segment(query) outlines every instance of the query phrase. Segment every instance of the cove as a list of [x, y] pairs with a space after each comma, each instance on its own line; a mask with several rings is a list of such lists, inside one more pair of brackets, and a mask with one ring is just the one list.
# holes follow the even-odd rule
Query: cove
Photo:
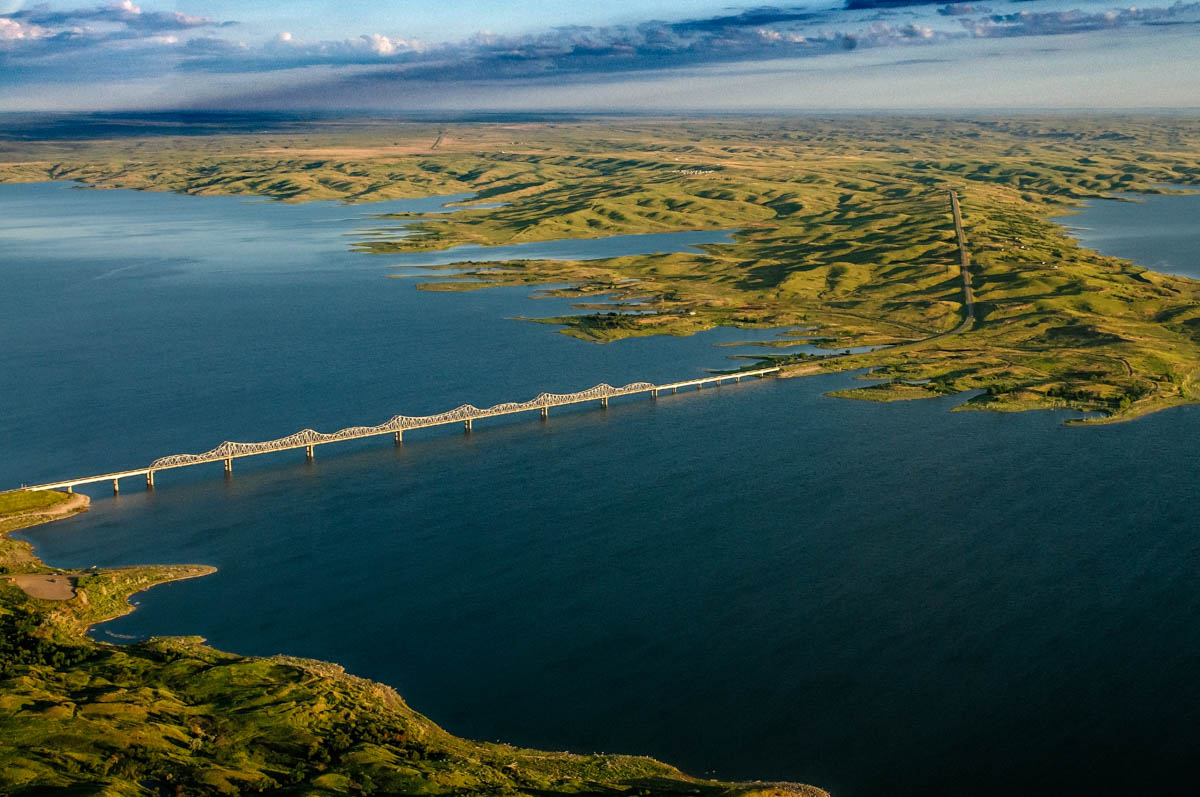
[[[305, 461], [296, 453], [247, 462], [225, 481], [218, 466], [163, 476], [156, 492], [96, 490], [92, 512], [30, 532], [42, 558], [62, 567], [189, 561], [218, 566], [217, 574], [140, 594], [138, 612], [94, 630], [102, 640], [197, 633], [224, 650], [320, 657], [396, 687], [412, 705], [458, 735], [559, 749], [639, 752], [720, 777], [806, 780], [840, 795], [1166, 792], [1191, 777], [1200, 684], [1198, 509], [1194, 497], [1200, 412], [1188, 407], [1105, 428], [1063, 428], [1064, 413], [950, 413], [961, 398], [881, 405], [827, 398], [848, 376], [761, 381], [650, 400], [614, 400], [609, 409], [479, 423], [473, 433], [414, 433], [401, 448], [364, 442]], [[506, 318], [569, 306], [512, 289], [436, 295], [386, 277], [390, 260], [347, 250], [361, 209], [12, 185], [0, 188], [0, 235], [5, 235], [2, 376], [6, 403], [1, 464], [8, 484], [240, 440], [447, 408], [467, 399], [480, 404], [611, 382], [680, 377], [730, 362], [714, 343], [751, 339], [746, 330], [592, 345]]]
[[1187, 189], [1193, 193], [1172, 195], [1128, 195], [1121, 198], [1127, 201], [1100, 200], [1088, 202], [1080, 213], [1064, 219], [1071, 231], [1084, 245], [1111, 255], [1131, 259], [1152, 270], [1200, 279], [1200, 251], [1197, 247], [1200, 224], [1200, 195], [1192, 186], [1171, 186], [1172, 188]]

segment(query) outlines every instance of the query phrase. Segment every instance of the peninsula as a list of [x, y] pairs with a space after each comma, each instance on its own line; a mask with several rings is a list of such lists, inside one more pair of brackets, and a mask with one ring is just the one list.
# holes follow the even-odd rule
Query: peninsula
[[[445, 124], [348, 120], [293, 124], [238, 134], [37, 141], [11, 136], [0, 144], [0, 181], [73, 180], [92, 186], [355, 202], [462, 192], [475, 196], [449, 213], [380, 217], [378, 230], [352, 244], [387, 267], [386, 255], [448, 248], [682, 230], [733, 230], [732, 243], [704, 245], [702, 254], [655, 254], [579, 262], [532, 260], [445, 267], [421, 287], [453, 292], [511, 285], [554, 286], [547, 293], [575, 298], [587, 313], [533, 320], [559, 325], [569, 335], [600, 342], [638, 335], [683, 335], [719, 325], [794, 329], [765, 347], [761, 359], [791, 375], [868, 368], [877, 384], [838, 395], [887, 401], [980, 390], [963, 408], [1006, 410], [1073, 408], [1118, 421], [1200, 399], [1200, 283], [1083, 249], [1058, 219], [1085, 201], [1177, 190], [1163, 186], [1200, 183], [1200, 121], [1188, 117], [1101, 117], [578, 120]], [[974, 306], [968, 314], [959, 246], [948, 195], [957, 192]], [[797, 343], [819, 344], [832, 354], [871, 347], [852, 356], [825, 357], [788, 352]]]

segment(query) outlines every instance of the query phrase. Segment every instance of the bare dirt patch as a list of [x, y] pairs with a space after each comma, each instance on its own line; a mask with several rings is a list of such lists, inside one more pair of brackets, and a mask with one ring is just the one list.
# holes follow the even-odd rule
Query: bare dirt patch
[[70, 600], [76, 593], [77, 576], [71, 575], [54, 575], [25, 574], [7, 577], [9, 580], [31, 597], [45, 600], [60, 601]]

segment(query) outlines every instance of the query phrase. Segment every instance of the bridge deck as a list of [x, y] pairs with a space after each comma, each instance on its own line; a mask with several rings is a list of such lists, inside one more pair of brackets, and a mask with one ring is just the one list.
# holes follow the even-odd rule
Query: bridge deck
[[196, 455], [177, 455], [161, 458], [146, 467], [23, 487], [30, 491], [64, 489], [71, 490], [76, 486], [111, 481], [116, 491], [119, 479], [144, 475], [152, 485], [154, 472], [224, 460], [228, 469], [232, 460], [248, 456], [304, 448], [311, 452], [316, 446], [349, 440], [393, 434], [399, 438], [403, 431], [441, 426], [453, 423], [465, 423], [469, 430], [473, 420], [539, 410], [545, 413], [551, 408], [599, 400], [606, 407], [609, 398], [650, 393], [655, 396], [664, 391], [676, 392], [680, 389], [740, 380], [747, 377], [763, 377], [779, 371], [778, 366], [761, 369], [724, 374], [664, 384], [637, 383], [621, 388], [600, 385], [580, 393], [558, 395], [544, 394], [528, 402], [502, 404], [483, 410], [468, 405], [435, 416], [413, 417], [396, 416], [390, 423], [375, 427], [352, 427], [327, 435], [308, 430], [274, 441], [259, 443], [224, 443], [211, 451]]

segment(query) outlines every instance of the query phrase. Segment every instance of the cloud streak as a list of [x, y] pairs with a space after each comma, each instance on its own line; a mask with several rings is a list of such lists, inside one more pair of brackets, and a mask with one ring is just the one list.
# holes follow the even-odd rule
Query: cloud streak
[[1160, 8], [1130, 8], [1111, 11], [1024, 11], [995, 15], [989, 7], [959, 3], [930, 8], [922, 15], [907, 11], [880, 11], [880, 0], [848, 0], [848, 5], [870, 5], [872, 14], [791, 9], [759, 8], [736, 14], [673, 22], [649, 21], [640, 24], [598, 27], [568, 26], [522, 36], [499, 36], [483, 32], [461, 42], [439, 44], [372, 34], [345, 41], [303, 42], [287, 37], [225, 57], [196, 58], [186, 68], [211, 71], [288, 69], [306, 65], [349, 66], [390, 65], [397, 74], [428, 80], [508, 79], [669, 68], [728, 62], [817, 56], [860, 48], [934, 44], [950, 40], [1061, 35], [1128, 27], [1200, 20], [1200, 3], [1182, 3]]
[[122, 0], [111, 5], [62, 11], [53, 11], [41, 6], [8, 15], [8, 19], [45, 28], [87, 29], [85, 26], [106, 25], [115, 25], [131, 31], [157, 33], [203, 27], [216, 24], [212, 19], [175, 12], [147, 12], [130, 0]]
[[1178, 4], [1164, 8], [1131, 8], [1089, 14], [1077, 10], [1046, 12], [1021, 11], [1016, 13], [989, 15], [976, 20], [961, 20], [970, 35], [976, 38], [990, 38], [1020, 36], [1047, 36], [1073, 34], [1118, 28], [1138, 23], [1156, 24], [1173, 19], [1182, 22], [1189, 17], [1195, 17], [1200, 4]]
[[[22, 66], [28, 69], [36, 68], [69, 70], [80, 68], [80, 62], [63, 63], [92, 50], [126, 55], [133, 49], [159, 50], [179, 44], [186, 32], [207, 28], [218, 29], [236, 24], [178, 12], [145, 11], [130, 0], [124, 0], [109, 5], [68, 10], [52, 10], [42, 5], [0, 16], [0, 66]], [[141, 71], [158, 63], [160, 69], [174, 65], [160, 56], [142, 63], [137, 59], [125, 61], [125, 67]], [[100, 63], [107, 57], [102, 54], [92, 57], [90, 65], [100, 65], [100, 71], [113, 72], [122, 68], [116, 64], [106, 65]]]
[[129, 0], [112, 4], [63, 10], [40, 6], [0, 16], [0, 87], [40, 76], [46, 82], [72, 83], [82, 76], [135, 79], [184, 73], [198, 81], [222, 81], [227, 76], [312, 71], [321, 82], [340, 71], [380, 81], [439, 83], [592, 79], [710, 65], [816, 57], [872, 48], [915, 47], [1029, 36], [1059, 36], [1136, 27], [1147, 29], [1200, 22], [1200, 1], [1161, 7], [1096, 10], [1095, 0], [1088, 10], [1024, 10], [994, 14], [992, 6], [1015, 8], [1008, 0], [992, 0], [991, 5], [921, 0], [843, 0], [844, 8], [759, 7], [721, 15], [673, 21], [651, 20], [633, 24], [598, 26], [565, 26], [523, 35], [496, 35], [485, 31], [458, 42], [434, 42], [377, 31], [341, 40], [309, 41], [285, 32], [252, 44], [228, 37], [236, 23], [177, 11], [145, 10]]

